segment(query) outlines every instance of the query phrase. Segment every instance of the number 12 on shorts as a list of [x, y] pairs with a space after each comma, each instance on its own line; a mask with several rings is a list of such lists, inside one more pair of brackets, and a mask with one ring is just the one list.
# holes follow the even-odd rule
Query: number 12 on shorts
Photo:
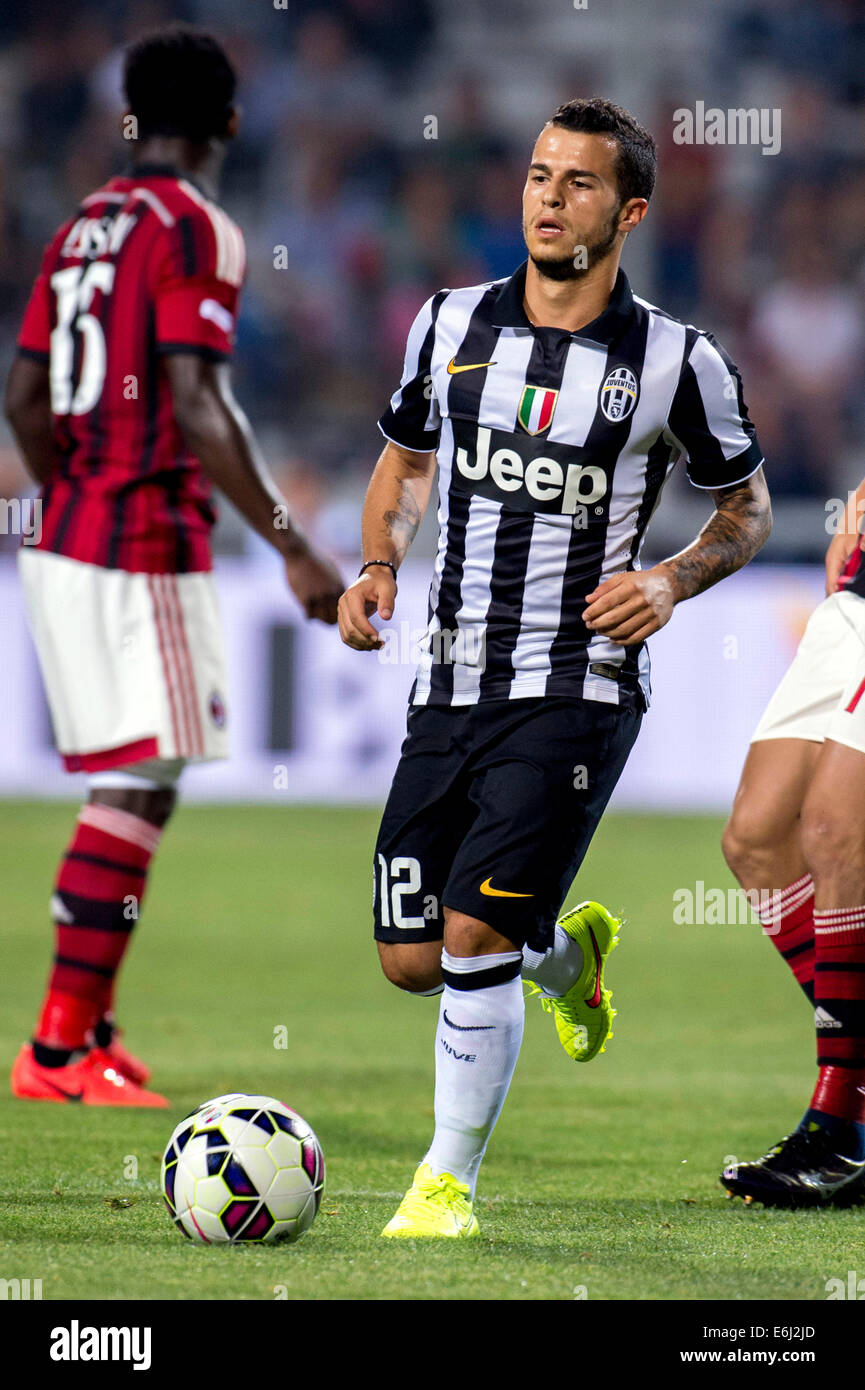
[[[426, 924], [423, 916], [403, 916], [402, 895], [418, 893], [421, 887], [421, 869], [418, 859], [411, 857], [396, 857], [388, 863], [380, 852], [377, 856], [378, 870], [378, 885], [381, 908], [381, 922], [383, 927], [413, 930], [423, 929]], [[405, 873], [408, 877], [403, 879]]]

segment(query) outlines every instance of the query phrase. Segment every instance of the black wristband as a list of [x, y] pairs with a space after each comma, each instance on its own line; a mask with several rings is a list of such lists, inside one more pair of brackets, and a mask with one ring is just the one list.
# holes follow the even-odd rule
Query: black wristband
[[395, 584], [397, 581], [397, 572], [394, 565], [388, 561], [380, 561], [375, 560], [364, 563], [359, 571], [359, 578], [369, 568], [373, 566], [380, 566], [389, 568], [393, 576]]

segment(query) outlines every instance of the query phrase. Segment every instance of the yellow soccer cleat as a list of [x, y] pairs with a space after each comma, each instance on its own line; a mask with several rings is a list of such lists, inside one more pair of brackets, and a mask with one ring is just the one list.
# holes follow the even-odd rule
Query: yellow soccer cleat
[[545, 995], [539, 986], [529, 982], [528, 988], [530, 995], [540, 995], [542, 1009], [554, 1015], [559, 1040], [566, 1053], [575, 1061], [586, 1062], [605, 1050], [606, 1041], [612, 1037], [612, 1021], [616, 1014], [611, 1005], [611, 991], [604, 988], [604, 970], [606, 959], [619, 940], [617, 933], [624, 922], [612, 916], [599, 902], [585, 901], [567, 913], [556, 923], [582, 947], [583, 968], [576, 982], [563, 996], [556, 998]]
[[382, 1236], [410, 1238], [441, 1237], [448, 1238], [471, 1237], [479, 1235], [479, 1224], [473, 1213], [469, 1187], [448, 1173], [434, 1175], [429, 1165], [423, 1162], [416, 1171], [412, 1185], [404, 1197], [397, 1211], [382, 1232]]

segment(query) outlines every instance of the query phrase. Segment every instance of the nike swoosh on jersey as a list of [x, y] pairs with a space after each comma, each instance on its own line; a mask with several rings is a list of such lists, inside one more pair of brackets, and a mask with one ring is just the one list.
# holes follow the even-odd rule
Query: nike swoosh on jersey
[[594, 934], [590, 926], [589, 931], [595, 956], [596, 966], [595, 987], [593, 995], [585, 1001], [589, 1007], [594, 1008], [598, 1007], [601, 1002], [601, 974], [602, 962], [601, 957]]
[[480, 886], [480, 891], [483, 895], [488, 896], [510, 898], [526, 898], [533, 897], [533, 894], [521, 893], [495, 889], [491, 885], [491, 876]]
[[496, 365], [496, 361], [459, 365], [455, 365], [455, 358], [452, 358], [447, 365], [447, 370], [449, 374], [456, 374], [462, 372], [476, 370], [491, 366]]
[[449, 1019], [445, 1010], [443, 1013], [443, 1021], [450, 1027], [460, 1031], [489, 1031], [495, 1029], [495, 1025], [460, 1025], [456, 1024]]

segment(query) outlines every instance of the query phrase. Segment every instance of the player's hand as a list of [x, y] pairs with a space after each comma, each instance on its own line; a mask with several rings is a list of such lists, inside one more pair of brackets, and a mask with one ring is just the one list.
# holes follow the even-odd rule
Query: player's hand
[[860, 545], [860, 537], [857, 531], [849, 531], [845, 524], [834, 536], [827, 550], [825, 560], [826, 582], [826, 596], [831, 595], [835, 590], [839, 577], [851, 554]]
[[383, 566], [375, 566], [363, 573], [343, 594], [339, 601], [338, 618], [341, 638], [345, 644], [357, 650], [378, 650], [383, 648], [384, 642], [368, 619], [376, 612], [385, 622], [393, 616], [397, 587], [390, 570]]
[[673, 578], [663, 564], [648, 570], [627, 572], [611, 576], [585, 596], [587, 606], [581, 617], [590, 631], [602, 634], [611, 640], [627, 646], [640, 642], [665, 625], [670, 619], [675, 603]]
[[335, 624], [337, 620], [337, 606], [344, 581], [333, 563], [310, 546], [305, 543], [299, 550], [285, 557], [285, 571], [289, 586], [309, 619], [317, 619], [329, 625]]

